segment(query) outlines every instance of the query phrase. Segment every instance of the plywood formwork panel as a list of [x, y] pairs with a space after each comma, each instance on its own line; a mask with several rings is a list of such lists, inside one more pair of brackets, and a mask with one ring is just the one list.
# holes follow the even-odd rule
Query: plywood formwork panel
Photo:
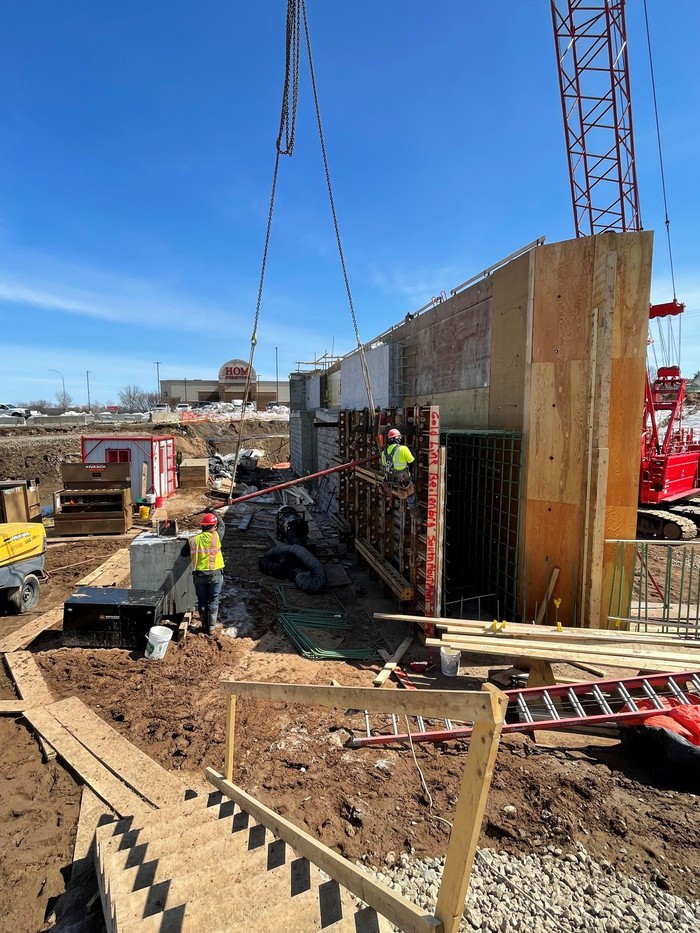
[[[527, 342], [530, 254], [525, 254], [507, 265], [494, 276], [492, 284], [490, 374], [488, 394], [488, 415], [486, 422], [460, 426], [522, 429], [524, 413], [524, 391], [527, 359]], [[445, 411], [441, 404], [443, 423], [452, 424], [446, 421]]]
[[595, 245], [593, 237], [547, 245], [535, 251], [535, 308], [532, 338], [532, 362], [557, 362], [588, 358], [590, 350], [590, 306]]
[[537, 469], [531, 472], [528, 485], [528, 497], [544, 501], [566, 502], [581, 505], [581, 461], [584, 451], [587, 371], [586, 361], [574, 360], [567, 362], [533, 364], [531, 368], [531, 390], [529, 430], [530, 438], [529, 456], [532, 463], [537, 462]]
[[650, 280], [651, 234], [605, 234], [542, 248], [536, 251], [529, 409], [527, 478], [523, 494], [524, 562], [519, 575], [523, 583], [527, 577], [530, 604], [544, 596], [547, 567], [559, 566], [558, 594], [574, 609], [579, 625], [603, 625], [607, 614], [605, 537], [634, 537], [639, 469], [639, 447]]

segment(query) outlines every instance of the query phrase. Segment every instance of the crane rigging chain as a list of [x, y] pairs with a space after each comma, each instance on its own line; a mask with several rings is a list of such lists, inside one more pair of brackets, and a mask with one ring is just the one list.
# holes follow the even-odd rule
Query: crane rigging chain
[[[285, 69], [279, 130], [276, 142], [276, 152], [263, 253], [250, 350], [234, 464], [234, 481], [239, 458], [243, 435], [242, 423], [245, 418], [249, 398], [253, 363], [264, 284], [281, 155], [292, 156], [294, 151], [299, 85], [299, 70], [301, 39], [301, 22], [303, 18], [304, 32], [325, 174], [331, 211], [343, 277], [360, 358], [360, 364], [368, 400], [369, 411], [374, 413], [374, 406], [370, 376], [359, 331], [345, 262], [333, 193], [322, 125], [305, 0], [287, 0], [285, 59]], [[232, 502], [233, 481], [227, 502]]]

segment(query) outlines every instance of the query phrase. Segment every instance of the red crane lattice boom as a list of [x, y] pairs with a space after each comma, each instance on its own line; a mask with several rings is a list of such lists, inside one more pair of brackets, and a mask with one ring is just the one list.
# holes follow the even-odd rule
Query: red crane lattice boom
[[641, 229], [633, 134], [624, 0], [550, 0], [559, 69], [559, 81], [564, 122], [576, 235], [581, 236], [597, 234], [607, 230], [624, 231]]

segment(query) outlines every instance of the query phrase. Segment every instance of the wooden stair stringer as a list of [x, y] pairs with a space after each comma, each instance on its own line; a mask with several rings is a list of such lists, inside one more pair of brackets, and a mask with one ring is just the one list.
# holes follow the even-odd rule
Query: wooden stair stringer
[[358, 909], [349, 893], [307, 860], [296, 855], [290, 847], [228, 799], [213, 800], [211, 795], [189, 802], [188, 806], [156, 811], [149, 815], [98, 828], [96, 835], [95, 858], [100, 891], [108, 933], [172, 933], [231, 931], [250, 931], [253, 916], [255, 929], [261, 933], [285, 929], [299, 931], [327, 930], [336, 933], [377, 933], [391, 929], [387, 921], [368, 908]]

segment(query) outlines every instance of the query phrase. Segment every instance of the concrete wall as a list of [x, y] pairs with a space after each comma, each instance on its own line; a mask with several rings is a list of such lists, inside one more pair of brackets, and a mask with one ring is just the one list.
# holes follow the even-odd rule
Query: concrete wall
[[[333, 460], [339, 453], [337, 418], [337, 412], [326, 409], [321, 409], [315, 412], [316, 470], [320, 471], [336, 465]], [[321, 509], [325, 512], [337, 505], [338, 485], [337, 473], [317, 480], [314, 495]]]
[[[341, 365], [341, 408], [360, 409], [366, 408], [368, 403], [366, 390], [358, 353], [343, 359]], [[389, 363], [390, 353], [388, 344], [364, 352], [372, 388], [373, 399], [376, 406], [387, 407], [390, 402], [389, 386], [390, 382], [390, 368]]]

